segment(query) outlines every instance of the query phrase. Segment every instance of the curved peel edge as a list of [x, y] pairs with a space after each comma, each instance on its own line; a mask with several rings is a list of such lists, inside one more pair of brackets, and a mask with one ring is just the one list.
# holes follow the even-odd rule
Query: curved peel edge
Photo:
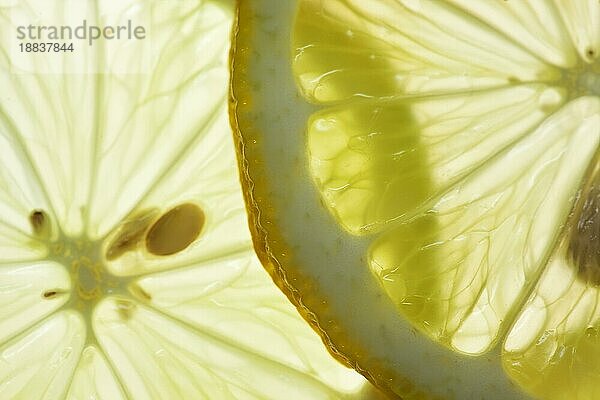
[[240, 115], [253, 109], [252, 97], [249, 87], [247, 66], [252, 47], [251, 38], [254, 27], [253, 11], [250, 2], [237, 0], [236, 14], [234, 18], [230, 56], [230, 83], [229, 114], [238, 161], [238, 167], [254, 249], [260, 261], [275, 283], [297, 309], [300, 314], [319, 335], [330, 354], [341, 363], [356, 370], [390, 398], [407, 399], [435, 399], [431, 395], [421, 391], [407, 378], [394, 372], [376, 360], [370, 359], [368, 351], [352, 341], [335, 322], [329, 324], [327, 330], [321, 322], [325, 320], [326, 316], [315, 313], [322, 296], [307, 297], [305, 293], [315, 293], [317, 286], [310, 277], [303, 275], [297, 265], [292, 265], [290, 254], [291, 247], [271, 221], [275, 220], [273, 212], [266, 207], [261, 208], [260, 204], [268, 193], [268, 184], [264, 178], [265, 174], [255, 173], [265, 165], [254, 166], [252, 173], [249, 166], [251, 162], [260, 163], [255, 159], [250, 159], [251, 154], [260, 154], [260, 141], [256, 140], [261, 133], [250, 124], [244, 125], [240, 124]]

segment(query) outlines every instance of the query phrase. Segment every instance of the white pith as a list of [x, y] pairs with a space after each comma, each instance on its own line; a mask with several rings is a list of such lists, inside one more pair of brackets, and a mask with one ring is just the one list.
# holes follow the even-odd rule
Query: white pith
[[[321, 194], [315, 188], [313, 177], [305, 170], [311, 161], [307, 156], [307, 122], [314, 113], [328, 108], [329, 102], [337, 106], [326, 83], [331, 76], [297, 76], [298, 82], [309, 82], [316, 97], [322, 96], [323, 105], [310, 105], [300, 97], [290, 66], [290, 56], [296, 49], [289, 48], [296, 4], [280, 5], [273, 1], [254, 1], [252, 8], [259, 10], [255, 26], [260, 27], [253, 37], [253, 63], [250, 67], [250, 76], [258, 80], [268, 74], [274, 86], [252, 88], [252, 97], [256, 103], [253, 122], [262, 140], [260, 153], [248, 157], [263, 157], [266, 165], [268, 187], [273, 198], [273, 208], [280, 211], [277, 215], [277, 222], [284, 238], [294, 245], [294, 263], [319, 284], [318, 295], [326, 298], [331, 309], [320, 315], [325, 321], [333, 317], [345, 332], [374, 358], [358, 363], [368, 370], [371, 365], [392, 366], [400, 376], [408, 377], [415, 387], [446, 398], [520, 399], [529, 397], [514, 386], [503, 371], [499, 354], [505, 330], [501, 331], [499, 343], [486, 338], [476, 346], [459, 338], [451, 344], [458, 350], [481, 355], [474, 357], [463, 356], [438, 347], [419, 334], [401, 317], [387, 299], [380, 297], [380, 289], [369, 272], [365, 262], [376, 236], [355, 236], [340, 228], [338, 218], [331, 215], [321, 202]], [[570, 195], [557, 189], [580, 179], [598, 144], [597, 58], [588, 55], [589, 46], [581, 46], [561, 57], [556, 57], [557, 52], [544, 47], [541, 39], [528, 41], [529, 50], [538, 49], [543, 58], [560, 66], [555, 73], [530, 79], [549, 86], [539, 97], [539, 108], [553, 117], [564, 107], [564, 113], [549, 119], [545, 128], [551, 136], [551, 125], [561, 119], [568, 125], [569, 115], [575, 109], [581, 110], [580, 118], [569, 128], [576, 139], [566, 152], [563, 171], [569, 171], [557, 175], [554, 188], [549, 197], [565, 195], [563, 201], [567, 202], [579, 183], [569, 186]], [[557, 213], [550, 205], [544, 205], [542, 214], [546, 217], [537, 221], [533, 230], [551, 243], [559, 230], [555, 228], [568, 214], [569, 206]], [[572, 36], [555, 32], [557, 49], [572, 41], [597, 45], [600, 38], [585, 36], [598, 28], [568, 26]], [[402, 6], [380, 0], [368, 9], [379, 16], [377, 7], [413, 7], [418, 11], [437, 2], [401, 2]], [[565, 19], [574, 15], [592, 21], [576, 7], [570, 9], [563, 3]], [[523, 36], [527, 29], [510, 27], [503, 32], [514, 38]], [[408, 85], [408, 91], [417, 89], [424, 83], [414, 77], [415, 86]], [[503, 6], [482, 3], [477, 11]], [[542, 240], [531, 247], [534, 254], [544, 247]], [[510, 313], [499, 320], [513, 321], [515, 315]], [[518, 80], [507, 85], [517, 87], [523, 83]], [[594, 288], [587, 288], [590, 297], [595, 297]], [[537, 10], [543, 10], [544, 4], [536, 3]], [[463, 6], [468, 8], [468, 2], [456, 1]], [[509, 341], [509, 348], [514, 349], [515, 341]], [[468, 329], [477, 329], [477, 320]], [[565, 274], [560, 283], [571, 277]], [[369, 97], [361, 92], [357, 97]], [[491, 342], [495, 346], [486, 351]], [[509, 229], [504, 235], [514, 234]], [[435, 89], [435, 82], [430, 82], [431, 87]], [[537, 255], [542, 259], [550, 255]], [[563, 275], [567, 270], [561, 266]]]

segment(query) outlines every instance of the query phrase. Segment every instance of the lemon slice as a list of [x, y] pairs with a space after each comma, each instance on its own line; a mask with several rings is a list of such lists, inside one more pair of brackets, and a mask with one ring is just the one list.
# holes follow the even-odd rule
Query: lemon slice
[[358, 369], [390, 395], [404, 398], [493, 399], [596, 399], [600, 394], [597, 383], [600, 366], [598, 231], [598, 151], [600, 140], [600, 5], [596, 0], [553, 1], [301, 0], [286, 2], [258, 0], [240, 4], [233, 64], [233, 112], [245, 189], [257, 252], [281, 287], [300, 307], [341, 359]]
[[[224, 1], [1, 1], [0, 6], [0, 267], [0, 398], [20, 400], [51, 399], [323, 399], [376, 398], [377, 393], [358, 373], [339, 364], [270, 279], [252, 251], [227, 114], [228, 51], [234, 4]], [[128, 21], [145, 29], [146, 40], [98, 40], [91, 45], [73, 38], [74, 52], [21, 53], [14, 38], [17, 26], [80, 26], [83, 20], [89, 26], [127, 26]]]

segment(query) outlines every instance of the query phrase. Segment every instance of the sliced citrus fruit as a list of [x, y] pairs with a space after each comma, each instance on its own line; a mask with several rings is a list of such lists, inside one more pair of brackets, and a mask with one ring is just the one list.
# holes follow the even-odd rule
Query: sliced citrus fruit
[[597, 305], [600, 293], [598, 169], [600, 136], [600, 2], [593, 0], [554, 1], [382, 0], [299, 0], [287, 2], [257, 0], [240, 3], [233, 58], [232, 119], [237, 132], [238, 152], [256, 251], [282, 289], [300, 308], [336, 354], [390, 394], [404, 398], [493, 399], [598, 399], [600, 316]]
[[[229, 37], [234, 15], [232, 1], [88, 1], [72, 0], [0, 1], [0, 398], [9, 400], [65, 399], [326, 399], [373, 398], [377, 394], [362, 376], [333, 359], [315, 334], [269, 278], [252, 251], [227, 114]], [[84, 21], [88, 27], [142, 25], [148, 34], [145, 40], [98, 40], [91, 45], [73, 39], [74, 50], [15, 54], [19, 49], [14, 39], [17, 26], [41, 26], [76, 27]]]

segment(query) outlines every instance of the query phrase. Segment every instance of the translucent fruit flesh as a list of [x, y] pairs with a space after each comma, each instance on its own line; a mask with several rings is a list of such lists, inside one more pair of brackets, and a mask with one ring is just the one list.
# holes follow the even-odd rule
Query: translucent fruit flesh
[[[0, 0], [0, 285], [0, 398], [17, 400], [86, 399], [110, 400], [129, 399], [330, 399], [361, 398], [365, 380], [357, 373], [338, 364], [327, 352], [316, 334], [309, 328], [274, 285], [252, 252], [227, 115], [228, 51], [234, 4], [227, 1], [121, 1], [37, 0], [13, 2]], [[90, 24], [126, 25], [128, 18], [146, 25], [152, 42], [100, 41], [67, 54], [32, 54], [14, 57], [14, 39], [17, 21], [36, 21], [48, 25], [71, 25], [84, 19]]]
[[[375, 235], [366, 259], [376, 279], [401, 312], [420, 331], [454, 351], [472, 355], [484, 355], [501, 342], [504, 369], [525, 391], [545, 399], [596, 399], [599, 393], [593, 382], [599, 371], [597, 331], [600, 321], [596, 305], [600, 296], [596, 276], [598, 214], [595, 187], [583, 184], [596, 165], [600, 134], [600, 23], [600, 4], [594, 1], [548, 2], [390, 1], [300, 0], [293, 30], [292, 54], [294, 78], [306, 100], [319, 106], [306, 125], [311, 176], [326, 206], [342, 227], [354, 235]], [[569, 229], [564, 226], [578, 204], [588, 215]]]

